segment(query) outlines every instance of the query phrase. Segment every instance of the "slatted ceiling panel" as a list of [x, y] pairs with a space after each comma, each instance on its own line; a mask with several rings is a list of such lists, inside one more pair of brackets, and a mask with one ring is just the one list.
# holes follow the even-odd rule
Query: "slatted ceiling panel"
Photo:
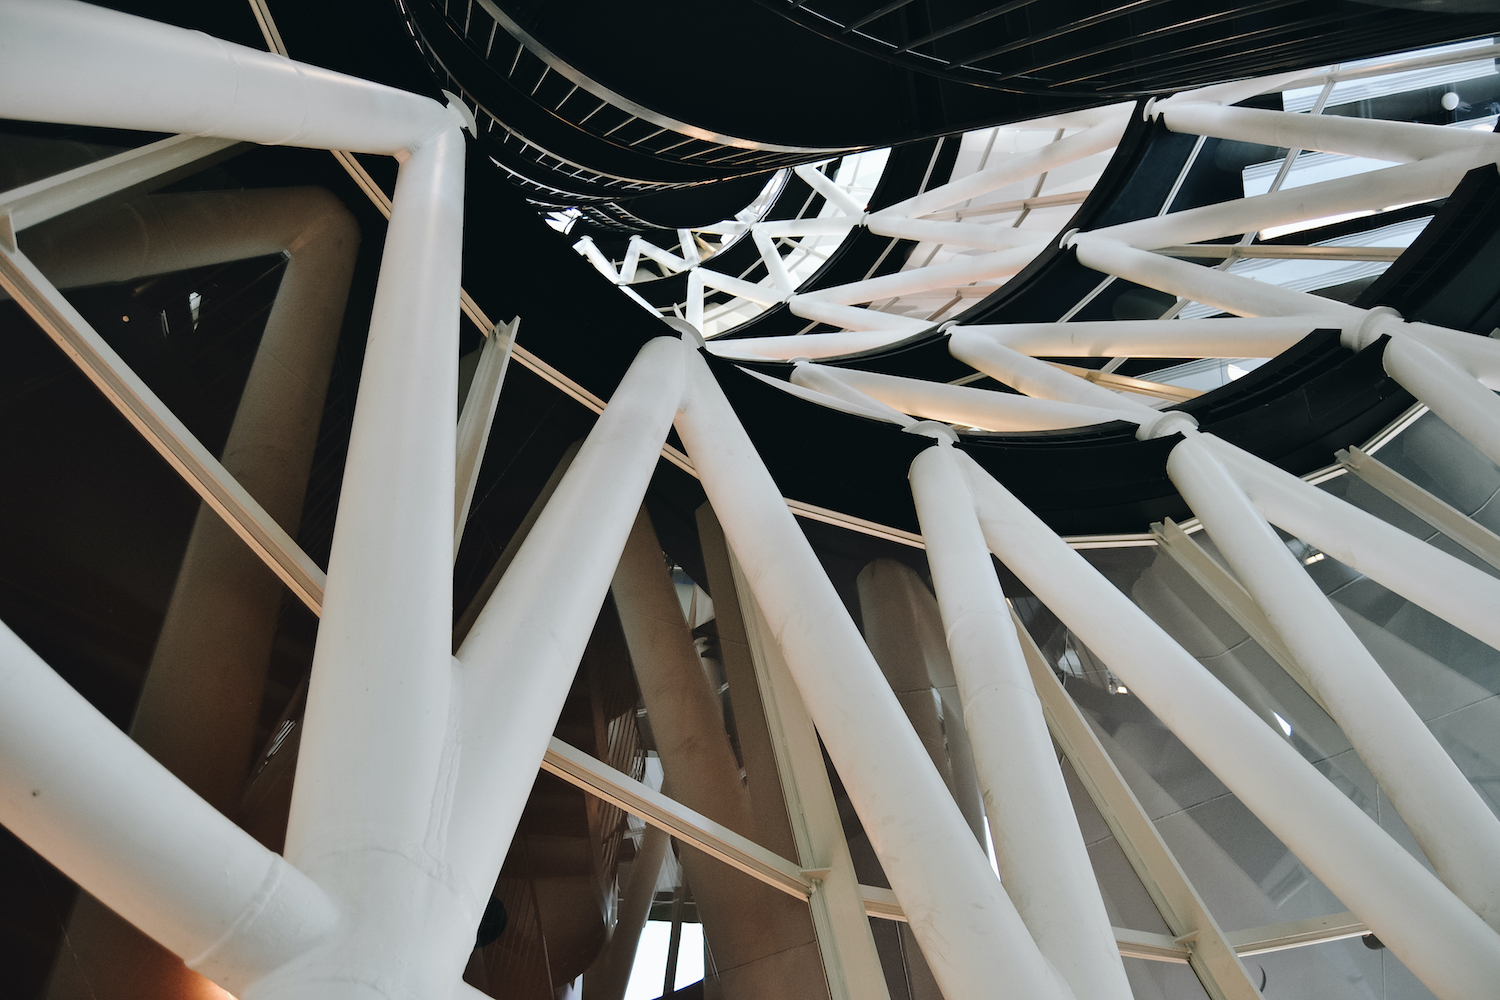
[[1342, 0], [1090, 0], [1085, 2], [1014, 0], [965, 4], [930, 0], [894, 4], [838, 2], [834, 0], [759, 0], [763, 6], [831, 40], [917, 72], [980, 87], [1041, 96], [1131, 96], [1316, 65], [1494, 32], [1493, 18], [1399, 9]]

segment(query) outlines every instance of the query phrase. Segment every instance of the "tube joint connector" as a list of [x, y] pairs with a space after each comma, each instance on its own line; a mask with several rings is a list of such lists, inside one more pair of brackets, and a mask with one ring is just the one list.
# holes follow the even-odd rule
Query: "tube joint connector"
[[1347, 348], [1354, 351], [1361, 351], [1384, 336], [1392, 333], [1404, 324], [1404, 320], [1400, 312], [1388, 306], [1378, 306], [1368, 310], [1356, 325], [1344, 327], [1339, 341]]

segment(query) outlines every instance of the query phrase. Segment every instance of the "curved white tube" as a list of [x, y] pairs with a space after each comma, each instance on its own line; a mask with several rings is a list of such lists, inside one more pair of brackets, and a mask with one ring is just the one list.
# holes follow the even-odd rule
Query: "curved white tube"
[[1289, 348], [1320, 325], [1318, 316], [1278, 316], [1263, 318], [1241, 318], [1099, 321], [958, 326], [951, 329], [983, 334], [1012, 349], [1035, 357], [1228, 358], [1271, 358]]
[[942, 442], [916, 457], [909, 476], [947, 639], [1003, 885], [1041, 951], [1068, 982], [1076, 997], [1092, 1000], [1131, 1000], [1132, 995], [1091, 863], [1011, 617], [977, 519], [969, 486], [951, 445]]
[[0, 8], [0, 117], [228, 138], [246, 141], [392, 155], [417, 146], [455, 121], [454, 113], [428, 98], [319, 68], [188, 30], [72, 0], [7, 0]]
[[949, 1000], [992, 998], [999, 982], [1017, 995], [1040, 1000], [1068, 1000], [1072, 992], [1040, 954], [909, 722], [755, 449], [703, 360], [695, 353], [688, 357], [688, 390], [676, 426], [753, 593], [780, 646], [798, 688], [881, 861], [945, 997]]
[[1092, 233], [1076, 235], [1073, 243], [1079, 262], [1089, 268], [1243, 316], [1258, 317], [1319, 317], [1334, 326], [1358, 325], [1366, 311], [1348, 305], [1139, 249], [1111, 237]]
[[1490, 994], [1500, 978], [1500, 937], [1353, 803], [1079, 555], [969, 457], [963, 456], [988, 548], [1128, 684], [1131, 691], [1416, 974], [1441, 1000], [1466, 1000]]
[[1201, 439], [1223, 463], [1269, 521], [1446, 621], [1500, 650], [1500, 580], [1470, 565], [1375, 516], [1343, 502], [1337, 498], [1210, 434]]
[[1494, 156], [1485, 150], [1459, 150], [1416, 162], [1401, 164], [1360, 174], [1119, 224], [1094, 231], [1094, 235], [1118, 240], [1138, 247], [1153, 248], [1193, 243], [1347, 213], [1372, 212], [1447, 196], [1470, 169], [1492, 163]]
[[[818, 359], [846, 355], [880, 348], [897, 342], [926, 327], [914, 320], [910, 325], [904, 324], [865, 331], [850, 327], [849, 332], [814, 334], [790, 337], [768, 337], [708, 340], [707, 350], [717, 356], [738, 360], [789, 360], [799, 357]], [[850, 307], [823, 307], [854, 313], [867, 313], [874, 318], [886, 315]]]
[[1087, 380], [1064, 372], [1044, 362], [1013, 350], [989, 337], [958, 328], [950, 331], [949, 351], [955, 358], [1026, 395], [1114, 413], [1115, 417], [1145, 425], [1161, 419], [1162, 413], [1129, 397], [1112, 391]]
[[[1110, 422], [1130, 418], [1119, 410], [1017, 394], [933, 382], [853, 369], [814, 365], [799, 366], [799, 373], [815, 370], [903, 413], [993, 431], [1026, 431], [1070, 428]], [[1059, 372], [1064, 379], [1075, 377]]]
[[235, 991], [313, 947], [337, 925], [340, 914], [323, 890], [196, 795], [77, 693], [12, 632], [0, 624], [0, 822], [95, 897], [215, 982]]
[[1382, 357], [1386, 372], [1494, 462], [1500, 463], [1500, 399], [1473, 376], [1438, 350], [1403, 332], [1392, 337], [1385, 347]]
[[458, 651], [466, 685], [460, 724], [463, 748], [453, 795], [453, 814], [446, 832], [446, 863], [476, 892], [488, 892], [498, 874], [592, 628], [610, 584], [682, 396], [682, 344], [674, 337], [659, 337], [643, 346]]
[[1266, 615], [1327, 708], [1391, 800], [1446, 885], [1492, 926], [1500, 926], [1500, 823], [1397, 688], [1198, 435], [1190, 435], [1174, 447], [1167, 464], [1168, 473], [1238, 577]]
[[1500, 139], [1490, 133], [1461, 128], [1339, 115], [1315, 115], [1179, 100], [1159, 104], [1162, 122], [1172, 131], [1282, 147], [1328, 152], [1391, 162], [1412, 162], [1455, 151], [1483, 151], [1493, 158], [1500, 155]]

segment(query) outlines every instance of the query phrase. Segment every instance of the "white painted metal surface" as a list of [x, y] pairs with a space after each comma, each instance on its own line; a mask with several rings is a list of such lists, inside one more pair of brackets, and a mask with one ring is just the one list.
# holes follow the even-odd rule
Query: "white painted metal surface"
[[326, 893], [306, 875], [258, 843], [186, 787], [85, 700], [6, 627], [0, 625], [0, 822], [88, 891], [218, 984], [237, 991], [328, 938], [339, 921], [339, 912]]
[[1134, 693], [1439, 997], [1450, 1000], [1482, 995], [1500, 975], [1500, 937], [1421, 865], [1132, 604], [987, 473], [964, 456], [988, 546], [1015, 574], [1123, 679]]
[[754, 595], [785, 654], [789, 668], [922, 945], [923, 952], [949, 1000], [985, 997], [1001, 978], [1034, 997], [1070, 997], [1070, 991], [1041, 956], [900, 709], [858, 633], [705, 364], [696, 354], [688, 356], [689, 387], [677, 426]]
[[1132, 996], [1100, 893], [1007, 605], [981, 533], [968, 483], [950, 444], [944, 441], [923, 452], [911, 465], [910, 480], [948, 642], [1002, 883], [1040, 950], [1069, 983], [1076, 998], [1129, 1000]]
[[1202, 435], [1191, 435], [1175, 447], [1167, 463], [1168, 473], [1240, 580], [1263, 611], [1325, 706], [1378, 780], [1446, 885], [1492, 926], [1500, 923], [1500, 822], [1403, 696], [1202, 440]]

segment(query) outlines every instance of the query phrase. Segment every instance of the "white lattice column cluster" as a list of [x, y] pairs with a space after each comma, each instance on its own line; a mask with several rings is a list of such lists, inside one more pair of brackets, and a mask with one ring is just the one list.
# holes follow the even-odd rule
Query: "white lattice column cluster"
[[[374, 310], [328, 580], [300, 566], [298, 550], [251, 501], [242, 501], [237, 525], [324, 616], [311, 684], [286, 862], [255, 844], [83, 702], [8, 632], [3, 656], [7, 711], [20, 714], [6, 727], [4, 821], [86, 888], [211, 978], [247, 998], [453, 994], [510, 833], [492, 812], [519, 815], [557, 713], [544, 710], [537, 744], [498, 768], [484, 767], [489, 714], [477, 703], [507, 671], [485, 655], [494, 616], [483, 616], [470, 639], [477, 665], [461, 667], [451, 654], [456, 368], [464, 165], [461, 114], [422, 98], [132, 17], [72, 3], [17, 3], [0, 10], [4, 114], [11, 117], [200, 134], [394, 155], [402, 160]], [[556, 581], [575, 600], [551, 603], [559, 632], [585, 640], [681, 394], [681, 349], [671, 337], [665, 350], [647, 345], [518, 558], [532, 584], [548, 569], [597, 577]], [[170, 458], [181, 453], [211, 499], [236, 496], [233, 477], [216, 465], [20, 254], [6, 248], [6, 286], [54, 336], [91, 346], [90, 371]], [[188, 161], [163, 145], [88, 178], [83, 201]], [[560, 667], [548, 671], [550, 640], [515, 669], [562, 699], [578, 659], [570, 638]], [[581, 563], [547, 548], [561, 541], [595, 554]], [[614, 519], [590, 500], [605, 491], [620, 503]], [[524, 629], [506, 637], [511, 652], [524, 649]], [[476, 817], [458, 805], [484, 803]], [[502, 585], [512, 607], [525, 603]], [[478, 837], [477, 861], [465, 850]]]

